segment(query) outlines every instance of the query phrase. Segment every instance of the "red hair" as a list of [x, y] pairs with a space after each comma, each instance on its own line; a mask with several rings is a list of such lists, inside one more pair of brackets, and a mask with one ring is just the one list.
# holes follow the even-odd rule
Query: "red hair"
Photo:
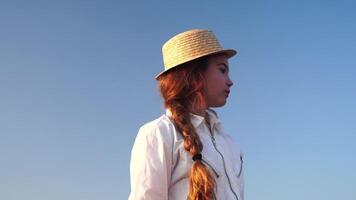
[[[164, 106], [172, 112], [171, 120], [175, 123], [176, 127], [183, 137], [184, 139], [184, 148], [193, 156], [202, 152], [203, 145], [197, 133], [190, 120], [190, 112], [193, 108], [200, 110], [206, 109], [206, 105], [203, 88], [204, 78], [204, 72], [206, 71], [208, 59], [207, 56], [199, 59], [189, 62], [170, 70], [159, 77], [159, 88], [164, 101]], [[211, 200], [215, 199], [215, 190], [216, 184], [215, 179], [204, 163], [200, 160], [195, 160], [192, 166], [189, 175], [189, 185], [188, 200]]]

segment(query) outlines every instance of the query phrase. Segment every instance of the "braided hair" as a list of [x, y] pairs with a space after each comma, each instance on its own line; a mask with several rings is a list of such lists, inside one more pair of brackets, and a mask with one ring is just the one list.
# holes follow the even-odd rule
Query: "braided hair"
[[[206, 108], [206, 103], [204, 97], [203, 85], [204, 81], [204, 72], [206, 71], [208, 62], [208, 57], [204, 57], [199, 59], [191, 61], [180, 66], [172, 69], [168, 72], [162, 75], [158, 80], [159, 89], [164, 101], [164, 106], [172, 112], [171, 120], [175, 123], [177, 129], [184, 139], [184, 147], [192, 156], [199, 155], [203, 149], [203, 145], [195, 129], [190, 120], [190, 112], [192, 108], [201, 110]], [[201, 159], [194, 160], [194, 162], [189, 173], [189, 185], [188, 200], [211, 200], [215, 199], [215, 192], [216, 184], [214, 176], [208, 169]]]

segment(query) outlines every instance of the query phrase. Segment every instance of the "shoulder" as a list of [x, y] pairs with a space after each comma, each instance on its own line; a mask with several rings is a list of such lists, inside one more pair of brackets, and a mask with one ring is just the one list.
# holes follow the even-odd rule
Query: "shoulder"
[[147, 141], [158, 140], [162, 140], [166, 142], [168, 142], [172, 140], [172, 132], [175, 132], [175, 128], [173, 123], [172, 123], [167, 115], [163, 115], [158, 118], [149, 122], [146, 123], [140, 127], [137, 135], [136, 140], [143, 140]]
[[171, 121], [167, 115], [163, 115], [156, 119], [146, 123], [139, 128], [139, 133], [150, 136], [153, 136], [161, 133], [165, 131], [169, 131], [172, 129], [174, 129], [174, 125]]

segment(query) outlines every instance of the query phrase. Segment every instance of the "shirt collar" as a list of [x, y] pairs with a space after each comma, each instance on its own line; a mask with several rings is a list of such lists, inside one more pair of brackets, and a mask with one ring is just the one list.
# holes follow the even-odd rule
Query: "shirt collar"
[[[191, 122], [194, 127], [194, 128], [198, 128], [205, 120], [202, 116], [191, 113], [190, 114], [191, 118]], [[209, 109], [206, 111], [209, 115], [210, 120], [210, 124], [215, 125], [220, 124], [220, 120], [218, 119], [217, 114], [213, 111]], [[172, 114], [170, 110], [168, 109], [166, 109], [166, 113], [168, 116], [172, 116]]]

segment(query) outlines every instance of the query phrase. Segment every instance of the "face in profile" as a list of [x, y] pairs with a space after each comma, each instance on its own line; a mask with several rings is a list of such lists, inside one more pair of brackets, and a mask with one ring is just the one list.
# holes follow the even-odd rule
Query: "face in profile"
[[226, 104], [226, 101], [228, 97], [230, 92], [230, 88], [233, 84], [229, 76], [229, 68], [228, 59], [226, 55], [222, 54], [217, 55], [209, 56], [207, 68], [204, 75], [204, 93], [207, 105], [207, 107], [220, 107]]

